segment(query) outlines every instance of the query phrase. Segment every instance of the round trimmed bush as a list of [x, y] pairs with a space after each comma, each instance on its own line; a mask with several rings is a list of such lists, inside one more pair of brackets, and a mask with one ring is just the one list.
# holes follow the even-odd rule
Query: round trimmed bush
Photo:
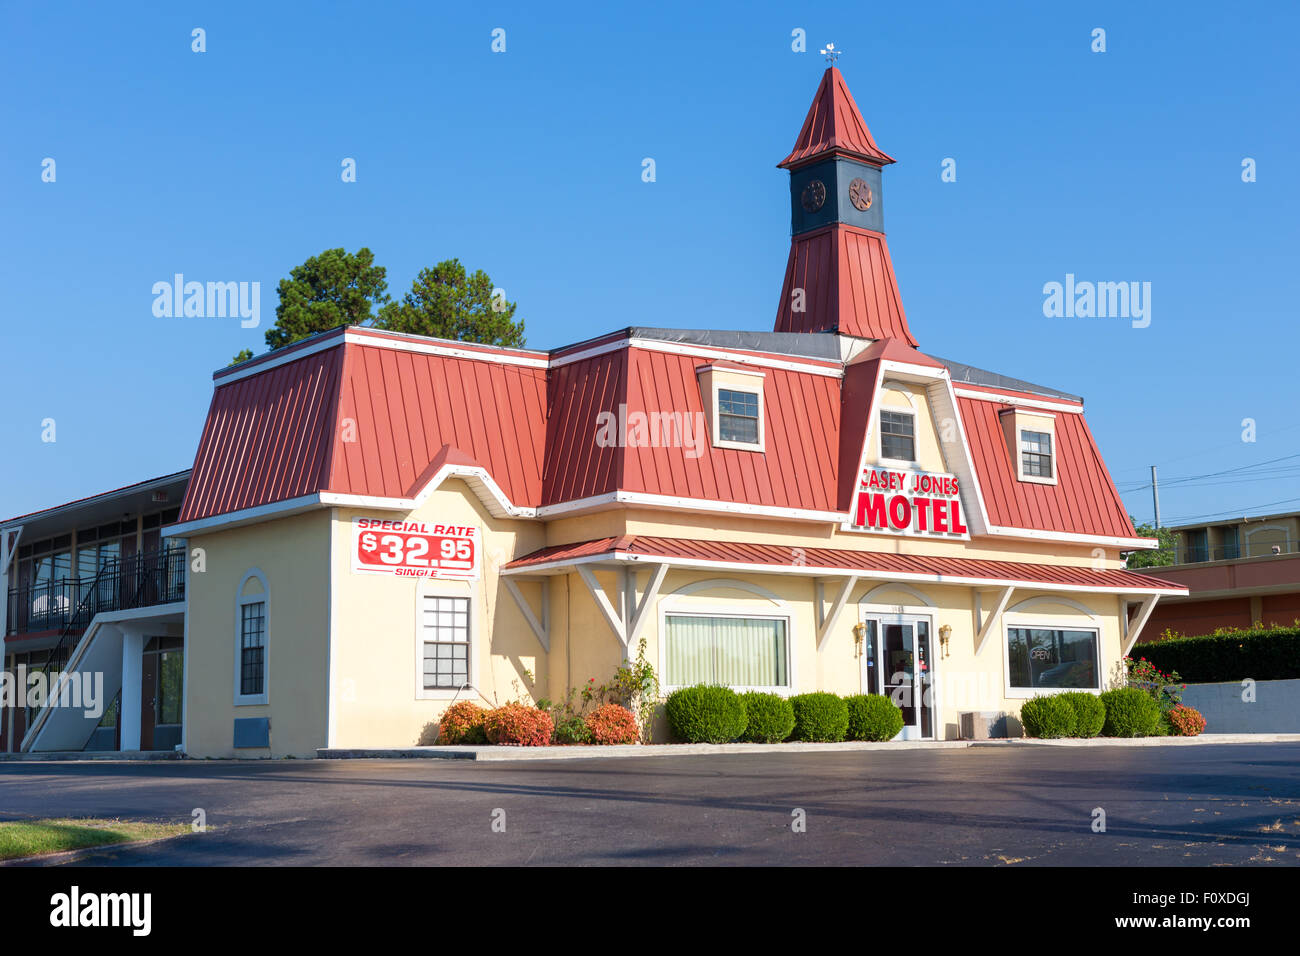
[[843, 698], [828, 692], [814, 692], [791, 697], [790, 701], [795, 717], [795, 724], [791, 739], [809, 742], [837, 742], [843, 740], [848, 729], [849, 721], [848, 706]]
[[1206, 720], [1200, 712], [1190, 706], [1179, 704], [1171, 708], [1167, 715], [1171, 728], [1172, 734], [1178, 736], [1196, 736], [1205, 730]]
[[639, 742], [640, 732], [635, 716], [629, 709], [614, 703], [607, 703], [586, 716], [585, 723], [594, 743], [599, 745], [632, 744]]
[[1101, 693], [1100, 699], [1105, 709], [1105, 720], [1102, 731], [1104, 737], [1134, 737], [1155, 736], [1160, 734], [1161, 713], [1158, 704], [1148, 693], [1136, 688], [1121, 688]]
[[748, 692], [740, 695], [747, 714], [747, 726], [740, 739], [748, 742], [763, 743], [776, 743], [784, 740], [792, 733], [795, 723], [794, 712], [789, 700], [777, 693]]
[[1101, 732], [1105, 721], [1105, 706], [1097, 695], [1079, 691], [1073, 691], [1055, 695], [1060, 699], [1069, 703], [1074, 711], [1076, 720], [1073, 736], [1081, 738], [1094, 738]]
[[451, 705], [444, 713], [440, 721], [437, 741], [441, 744], [481, 744], [486, 743], [483, 727], [484, 716], [488, 711], [471, 701], [461, 701]]
[[492, 744], [510, 746], [546, 746], [550, 744], [554, 730], [554, 724], [549, 712], [517, 702], [512, 702], [487, 712], [484, 717], [483, 724], [487, 739]]
[[1044, 695], [1025, 701], [1021, 708], [1020, 719], [1027, 737], [1046, 739], [1052, 739], [1073, 736], [1077, 720], [1075, 709], [1069, 701], [1062, 699], [1062, 695]]
[[667, 697], [666, 714], [674, 735], [686, 743], [726, 743], [736, 740], [745, 732], [748, 719], [744, 702], [732, 689], [721, 686], [701, 684], [676, 690]]
[[903, 729], [904, 721], [901, 709], [886, 696], [875, 694], [862, 694], [845, 698], [849, 719], [846, 738], [850, 740], [867, 741], [890, 741]]

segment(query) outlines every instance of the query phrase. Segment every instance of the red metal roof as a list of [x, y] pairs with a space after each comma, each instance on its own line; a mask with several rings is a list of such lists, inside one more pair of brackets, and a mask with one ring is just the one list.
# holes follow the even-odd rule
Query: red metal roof
[[[816, 332], [829, 330], [872, 339], [894, 338], [916, 347], [917, 342], [909, 330], [884, 234], [842, 224], [835, 224], [793, 237], [774, 330], [780, 332]], [[802, 311], [795, 311], [794, 289], [803, 289]]]
[[793, 570], [814, 574], [822, 570], [873, 572], [891, 575], [919, 575], [950, 579], [979, 579], [1055, 587], [1083, 587], [1111, 590], [1128, 589], [1186, 591], [1185, 586], [1123, 569], [1096, 570], [1090, 567], [1037, 564], [1018, 562], [826, 548], [794, 548], [788, 545], [624, 535], [545, 548], [510, 562], [505, 568], [520, 571], [551, 565], [561, 565], [581, 559], [627, 557], [697, 563], [737, 564]]
[[343, 348], [330, 348], [216, 387], [179, 518], [181, 523], [312, 494], [324, 487], [328, 476], [343, 358]]
[[958, 395], [958, 406], [990, 524], [997, 526], [1133, 538], [1137, 535], [1082, 414], [1063, 412], [1056, 415], [1055, 433], [1057, 485], [1018, 481], [998, 413], [1009, 406], [992, 396], [987, 401]]
[[[496, 363], [485, 353], [485, 361], [349, 342], [346, 346], [337, 428], [333, 436], [332, 465], [324, 491], [391, 498], [413, 498], [427, 478], [430, 465], [447, 445], [486, 469], [514, 505], [533, 507], [541, 500], [541, 479], [546, 430], [546, 369]], [[354, 434], [345, 429], [347, 421], [355, 422]]]
[[706, 425], [696, 448], [653, 446], [624, 449], [619, 488], [629, 491], [780, 507], [830, 511], [835, 509], [835, 476], [839, 447], [839, 378], [770, 367], [755, 369], [763, 373], [764, 453], [714, 447], [708, 433], [707, 416], [696, 371], [703, 361], [695, 356], [634, 348], [627, 350], [628, 374], [626, 400], [629, 413], [639, 410], [649, 414], [679, 411]]
[[825, 71], [792, 151], [778, 166], [788, 168], [804, 164], [828, 152], [834, 151], [846, 153], [882, 166], [896, 161], [878, 148], [839, 70], [833, 66]]

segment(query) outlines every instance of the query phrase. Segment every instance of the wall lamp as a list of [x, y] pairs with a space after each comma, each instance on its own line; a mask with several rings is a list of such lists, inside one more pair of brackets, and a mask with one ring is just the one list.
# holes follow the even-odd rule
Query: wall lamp
[[939, 628], [939, 636], [942, 655], [945, 659], [949, 656], [948, 651], [950, 638], [952, 630], [950, 625], [945, 624]]

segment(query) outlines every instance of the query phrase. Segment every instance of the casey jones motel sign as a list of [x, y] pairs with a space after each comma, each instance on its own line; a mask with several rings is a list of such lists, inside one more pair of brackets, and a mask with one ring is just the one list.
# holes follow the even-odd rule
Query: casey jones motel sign
[[404, 521], [355, 516], [353, 520], [352, 572], [404, 577], [471, 580], [479, 578], [480, 528], [421, 521]]
[[878, 466], [867, 466], [863, 470], [850, 518], [842, 527], [846, 530], [912, 536], [923, 536], [947, 538], [969, 538], [969, 532], [964, 519], [958, 478], [950, 474], [894, 470]]

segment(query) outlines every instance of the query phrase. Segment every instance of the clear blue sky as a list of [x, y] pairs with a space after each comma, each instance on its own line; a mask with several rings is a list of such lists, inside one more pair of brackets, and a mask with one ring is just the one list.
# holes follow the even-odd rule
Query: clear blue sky
[[[0, 512], [4, 517], [190, 466], [211, 392], [211, 373], [244, 346], [261, 352], [279, 278], [325, 247], [371, 247], [399, 295], [421, 267], [452, 256], [485, 271], [519, 303], [531, 346], [551, 347], [626, 325], [771, 329], [790, 240], [786, 174], [774, 167], [792, 145], [824, 66], [816, 48], [831, 40], [846, 52], [839, 64], [880, 146], [899, 160], [885, 171], [886, 228], [908, 318], [923, 350], [1086, 396], [1090, 422], [1120, 488], [1141, 485], [1159, 463], [1165, 522], [1212, 513], [1300, 510], [1300, 456], [1210, 482], [1175, 484], [1174, 479], [1300, 455], [1297, 229], [1297, 6], [1292, 3], [777, 4], [489, 5], [414, 3], [2, 3], [0, 7], [0, 272], [3, 281]], [[236, 319], [155, 319], [151, 286], [179, 271], [192, 280], [261, 281], [263, 328], [243, 330]], [[1122, 319], [1045, 319], [1042, 286], [1069, 273], [1093, 281], [1150, 281], [1153, 321], [1143, 330]], [[1125, 498], [1139, 522], [1151, 518], [1150, 491], [1135, 487]], [[357, 159], [358, 182], [340, 182], [342, 158]], [[809, 52], [791, 52], [791, 30], [806, 29]], [[1242, 158], [1257, 160], [1258, 182], [1241, 182]], [[207, 53], [191, 53], [192, 28], [206, 29]], [[943, 158], [957, 160], [957, 183], [940, 182]], [[657, 183], [641, 182], [642, 158], [656, 159]], [[1090, 51], [1093, 28], [1106, 29], [1107, 53]], [[491, 53], [491, 30], [506, 29], [506, 53]], [[56, 419], [57, 442], [40, 441], [43, 418]], [[43, 158], [55, 158], [57, 182], [41, 182]], [[1241, 441], [1242, 419], [1256, 419], [1256, 442]]]

